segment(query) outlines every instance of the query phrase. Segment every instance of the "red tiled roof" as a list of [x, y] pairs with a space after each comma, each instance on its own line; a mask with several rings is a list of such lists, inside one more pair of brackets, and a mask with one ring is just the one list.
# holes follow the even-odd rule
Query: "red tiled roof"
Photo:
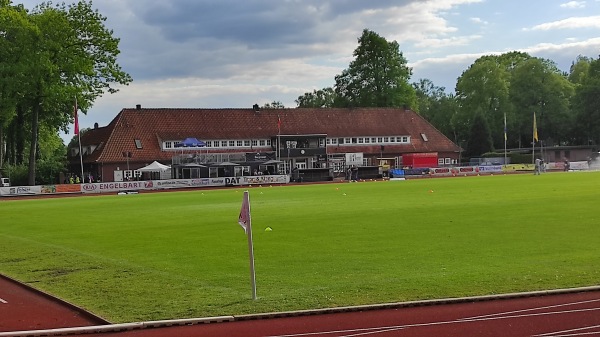
[[[174, 153], [161, 150], [161, 141], [183, 140], [188, 137], [194, 137], [201, 140], [267, 139], [278, 135], [278, 119], [281, 119], [281, 135], [325, 134], [329, 137], [411, 136], [411, 144], [393, 144], [385, 145], [385, 152], [395, 153], [418, 152], [458, 152], [460, 148], [414, 111], [396, 108], [360, 108], [346, 109], [342, 108], [322, 109], [304, 108], [282, 109], [264, 109], [256, 112], [252, 109], [195, 109], [135, 108], [122, 110], [108, 126], [92, 129], [82, 134], [82, 144], [99, 146], [92, 154], [85, 157], [85, 162], [124, 162], [122, 152], [132, 152], [134, 158], [139, 161], [149, 161], [156, 160], [169, 162]], [[345, 145], [336, 150], [336, 146], [331, 147], [332, 152], [353, 152], [380, 153], [380, 145], [349, 146]], [[135, 139], [140, 139], [143, 149], [136, 149]], [[422, 140], [421, 133], [425, 134], [429, 141]]]

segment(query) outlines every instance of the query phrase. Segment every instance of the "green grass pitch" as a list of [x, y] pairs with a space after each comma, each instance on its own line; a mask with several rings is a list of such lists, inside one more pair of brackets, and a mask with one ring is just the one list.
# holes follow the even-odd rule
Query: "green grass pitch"
[[286, 186], [250, 187], [258, 300], [251, 299], [247, 242], [243, 230], [237, 223], [244, 188], [33, 200], [6, 199], [0, 202], [0, 272], [58, 296], [115, 322], [120, 322], [254, 313], [489, 294], [595, 285], [600, 284], [600, 172], [562, 173], [482, 176], [398, 181]]

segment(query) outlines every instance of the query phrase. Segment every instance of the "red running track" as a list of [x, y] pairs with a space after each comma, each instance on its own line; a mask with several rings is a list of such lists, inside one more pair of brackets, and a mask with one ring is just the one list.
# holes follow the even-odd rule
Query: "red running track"
[[103, 337], [164, 336], [177, 336], [214, 337], [218, 336], [241, 337], [314, 337], [318, 336], [335, 337], [373, 336], [378, 337], [421, 337], [425, 336], [448, 337], [478, 336], [485, 337], [531, 337], [600, 336], [600, 291], [473, 302], [379, 310], [257, 320], [251, 320], [188, 326], [159, 328], [102, 334]]
[[9, 331], [24, 330], [33, 330], [95, 325], [108, 324], [108, 322], [82, 309], [59, 300], [47, 294], [33, 289], [18, 282], [0, 275], [0, 333]]
[[[338, 337], [370, 336], [381, 337], [398, 337], [435, 336], [440, 337], [477, 336], [488, 337], [505, 336], [518, 337], [522, 336], [551, 337], [584, 336], [600, 336], [600, 290], [591, 291], [480, 301], [471, 301], [449, 304], [440, 304], [387, 309], [265, 319], [252, 319], [242, 316], [231, 322], [140, 329], [127, 331], [102, 333], [101, 337], [168, 336], [184, 336], [279, 337], [313, 337], [317, 336]], [[68, 314], [61, 322], [66, 322], [77, 315]], [[71, 336], [90, 336], [90, 334], [73, 335], [71, 330]], [[16, 334], [20, 336], [31, 336], [36, 334]]]

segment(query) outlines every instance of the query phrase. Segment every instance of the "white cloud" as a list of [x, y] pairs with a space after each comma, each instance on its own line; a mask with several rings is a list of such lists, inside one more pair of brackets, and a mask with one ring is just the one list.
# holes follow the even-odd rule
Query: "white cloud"
[[526, 28], [523, 30], [540, 30], [544, 31], [562, 29], [594, 28], [600, 28], [600, 16], [591, 16], [587, 17], [573, 17], [561, 20], [545, 23], [531, 27], [532, 28]]
[[488, 23], [487, 21], [480, 19], [482, 18], [477, 17], [473, 17], [469, 19], [471, 20], [469, 21], [471, 21], [478, 24], [487, 25]]
[[[563, 8], [585, 8], [586, 4], [586, 1], [569, 1], [569, 2], [561, 4], [560, 7]], [[599, 0], [595, 0], [597, 1]]]

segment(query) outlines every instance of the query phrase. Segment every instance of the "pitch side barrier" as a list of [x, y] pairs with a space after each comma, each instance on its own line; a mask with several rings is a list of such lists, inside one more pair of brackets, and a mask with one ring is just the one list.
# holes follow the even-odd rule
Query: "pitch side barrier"
[[[470, 166], [458, 167], [436, 168], [429, 168], [428, 176], [464, 176], [490, 174], [507, 173], [528, 172], [532, 172], [536, 169], [534, 164], [510, 164], [506, 165], [492, 165]], [[569, 165], [570, 170], [589, 170], [590, 168], [587, 161], [570, 162]], [[565, 166], [564, 162], [553, 162], [545, 164], [545, 169], [551, 171], [564, 170]], [[410, 170], [405, 170], [405, 174], [409, 176]], [[416, 176], [421, 176], [423, 173], [417, 172]]]
[[0, 187], [0, 197], [21, 196], [47, 195], [54, 194], [77, 193], [89, 194], [92, 193], [112, 193], [151, 190], [209, 187], [237, 186], [258, 185], [286, 184], [290, 181], [288, 175], [265, 175], [261, 176], [252, 176], [230, 177], [208, 178], [157, 180], [114, 182], [98, 183], [66, 184], [35, 186], [24, 186]]

